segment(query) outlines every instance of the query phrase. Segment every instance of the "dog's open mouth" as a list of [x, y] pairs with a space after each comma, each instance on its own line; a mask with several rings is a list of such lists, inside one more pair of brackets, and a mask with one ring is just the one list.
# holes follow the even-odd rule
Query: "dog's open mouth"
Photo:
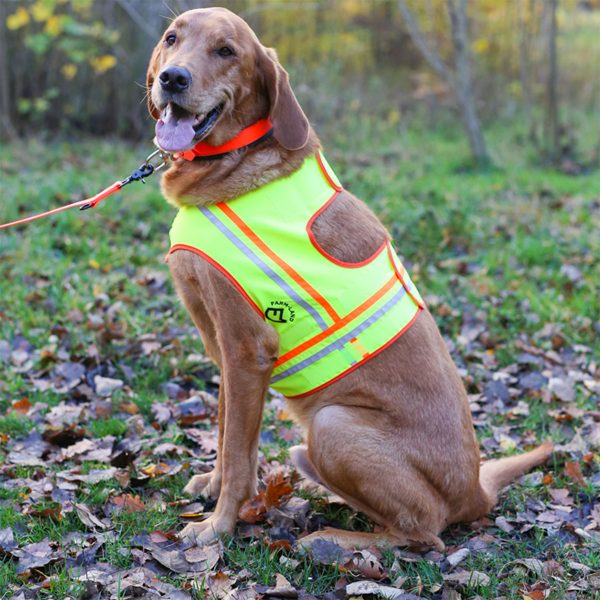
[[169, 152], [180, 152], [190, 149], [195, 143], [208, 135], [216, 123], [223, 109], [224, 103], [220, 104], [205, 114], [194, 114], [171, 102], [164, 109], [156, 124], [155, 131], [158, 144], [162, 150]]

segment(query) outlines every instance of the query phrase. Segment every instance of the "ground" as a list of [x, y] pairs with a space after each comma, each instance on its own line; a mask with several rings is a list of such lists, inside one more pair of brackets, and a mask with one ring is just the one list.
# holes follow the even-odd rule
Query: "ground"
[[[0, 234], [0, 596], [4, 598], [125, 598], [137, 593], [149, 597], [182, 598], [271, 596], [340, 598], [376, 593], [399, 598], [597, 598], [600, 593], [600, 486], [599, 333], [600, 178], [593, 172], [572, 175], [542, 166], [524, 150], [516, 127], [499, 127], [488, 134], [497, 166], [483, 172], [470, 170], [460, 159], [466, 153], [459, 129], [439, 125], [429, 133], [366, 117], [350, 137], [343, 122], [324, 132], [326, 155], [347, 187], [369, 203], [393, 233], [395, 245], [437, 320], [465, 382], [484, 459], [518, 452], [549, 438], [557, 445], [553, 459], [504, 491], [494, 512], [481, 522], [453, 527], [443, 534], [448, 553], [412, 553], [405, 550], [349, 552], [325, 544], [304, 555], [294, 546], [299, 535], [330, 524], [367, 530], [373, 527], [366, 517], [305, 489], [288, 463], [287, 448], [300, 439], [281, 398], [269, 395], [261, 442], [261, 494], [243, 508], [236, 536], [207, 549], [185, 548], [174, 536], [192, 517], [200, 518], [213, 508], [210, 500], [185, 498], [181, 490], [192, 474], [208, 470], [214, 460], [218, 373], [207, 360], [190, 320], [175, 296], [164, 261], [173, 211], [160, 197], [156, 180], [134, 184], [93, 211], [64, 213]], [[131, 171], [150, 150], [117, 142], [39, 143], [34, 141], [0, 148], [1, 222], [91, 195]]]

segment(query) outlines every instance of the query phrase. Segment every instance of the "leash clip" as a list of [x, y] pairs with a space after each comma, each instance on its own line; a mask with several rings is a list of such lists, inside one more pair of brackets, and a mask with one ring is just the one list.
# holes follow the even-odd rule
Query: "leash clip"
[[[153, 171], [155, 172], [163, 168], [167, 163], [170, 157], [169, 153], [159, 148], [156, 150], [147, 157], [144, 163], [144, 166], [148, 165], [153, 167]], [[158, 156], [159, 158], [157, 164], [153, 164], [153, 159]]]
[[160, 170], [165, 166], [170, 155], [162, 150], [158, 149], [147, 156], [144, 162], [128, 177], [121, 182], [121, 188], [133, 181], [140, 181], [145, 184], [145, 178]]

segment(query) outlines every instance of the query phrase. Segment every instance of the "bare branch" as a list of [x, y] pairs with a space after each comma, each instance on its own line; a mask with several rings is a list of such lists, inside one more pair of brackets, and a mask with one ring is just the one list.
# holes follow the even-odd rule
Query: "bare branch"
[[128, 0], [116, 0], [117, 4], [125, 11], [136, 25], [148, 35], [152, 40], [156, 40], [159, 33], [155, 29], [148, 25], [148, 24], [132, 6]]
[[434, 71], [438, 74], [447, 85], [454, 88], [454, 80], [453, 75], [437, 53], [431, 47], [427, 41], [425, 36], [413, 14], [407, 6], [404, 0], [397, 0], [399, 10], [401, 14], [410, 36], [414, 44]]

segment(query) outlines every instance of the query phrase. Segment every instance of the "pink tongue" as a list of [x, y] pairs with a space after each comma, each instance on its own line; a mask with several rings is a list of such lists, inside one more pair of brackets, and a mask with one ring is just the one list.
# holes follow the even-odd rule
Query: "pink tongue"
[[170, 152], [179, 152], [189, 149], [193, 144], [195, 131], [192, 125], [195, 119], [194, 115], [187, 113], [183, 115], [176, 115], [170, 105], [161, 119], [158, 120], [155, 127], [155, 132], [159, 146], [164, 150]]

